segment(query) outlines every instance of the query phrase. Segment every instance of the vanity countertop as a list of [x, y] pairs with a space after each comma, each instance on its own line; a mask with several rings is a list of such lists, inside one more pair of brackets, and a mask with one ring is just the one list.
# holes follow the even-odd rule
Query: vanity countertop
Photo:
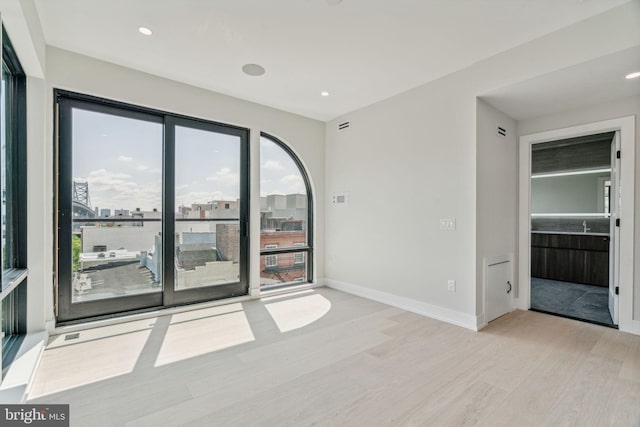
[[548, 231], [532, 230], [531, 233], [540, 234], [555, 234], [566, 235], [589, 236], [604, 236], [608, 237], [610, 233], [603, 233], [587, 232], [571, 231], [573, 232], [563, 231]]

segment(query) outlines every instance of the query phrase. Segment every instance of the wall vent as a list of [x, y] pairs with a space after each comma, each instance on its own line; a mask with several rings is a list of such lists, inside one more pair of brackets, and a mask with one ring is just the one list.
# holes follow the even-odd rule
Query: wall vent
[[338, 128], [339, 130], [343, 130], [350, 127], [350, 123], [351, 122], [348, 121], [338, 124]]
[[506, 130], [503, 128], [499, 126], [498, 125], [497, 130], [498, 134], [502, 136], [506, 136]]
[[74, 333], [70, 334], [67, 334], [65, 337], [65, 341], [67, 340], [78, 339], [80, 334], [78, 333]]

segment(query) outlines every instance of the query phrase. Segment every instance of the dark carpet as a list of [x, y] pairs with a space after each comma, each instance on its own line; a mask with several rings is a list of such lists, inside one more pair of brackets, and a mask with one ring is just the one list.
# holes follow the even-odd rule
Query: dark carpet
[[531, 308], [537, 310], [600, 324], [607, 326], [614, 327], [608, 308], [608, 288], [590, 285], [579, 284], [531, 277]]

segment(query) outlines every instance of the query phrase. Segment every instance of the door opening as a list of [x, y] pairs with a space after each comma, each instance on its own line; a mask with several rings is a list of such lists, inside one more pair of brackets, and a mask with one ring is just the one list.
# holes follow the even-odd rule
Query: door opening
[[530, 285], [531, 309], [613, 327], [618, 325], [618, 296], [616, 292], [619, 275], [619, 228], [615, 226], [619, 215], [620, 200], [619, 182], [620, 163], [616, 155], [620, 148], [620, 131], [606, 132], [531, 144], [530, 203]]

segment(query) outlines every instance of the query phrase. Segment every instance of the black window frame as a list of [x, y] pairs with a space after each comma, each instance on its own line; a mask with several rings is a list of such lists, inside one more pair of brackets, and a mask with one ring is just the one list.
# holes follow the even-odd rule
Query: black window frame
[[8, 317], [4, 318], [3, 331], [5, 335], [2, 340], [2, 370], [4, 374], [16, 355], [23, 339], [27, 332], [27, 235], [27, 119], [26, 96], [27, 98], [26, 76], [3, 24], [2, 29], [2, 65], [6, 73], [5, 101], [7, 106], [6, 129], [6, 176], [11, 176], [12, 180], [8, 184], [12, 189], [7, 188], [6, 204], [13, 207], [7, 210], [7, 225], [6, 248], [10, 264], [5, 269], [4, 260], [0, 263], [2, 268], [2, 283], [0, 295], [2, 302], [2, 308], [8, 312]]
[[[314, 240], [313, 193], [309, 178], [306, 169], [301, 161], [298, 157], [288, 145], [278, 138], [265, 132], [261, 132], [260, 137], [266, 139], [280, 147], [283, 151], [287, 153], [297, 167], [304, 182], [307, 198], [307, 242], [305, 246], [299, 246], [281, 247], [270, 249], [261, 248], [260, 252], [260, 256], [297, 253], [306, 252], [306, 283], [313, 283], [314, 266], [313, 264]], [[301, 281], [294, 281], [290, 282], [286, 282], [267, 287], [269, 290], [282, 288], [294, 285], [299, 285]], [[295, 265], [301, 265], [304, 263], [299, 263]]]
[[[133, 313], [213, 300], [248, 295], [249, 291], [249, 199], [249, 143], [250, 131], [246, 128], [144, 107], [85, 94], [54, 88], [54, 109], [55, 119], [54, 140], [55, 182], [54, 229], [56, 237], [55, 254], [56, 321], [58, 325], [70, 324], [105, 318], [110, 318]], [[60, 168], [63, 164], [72, 166], [71, 111], [74, 107], [96, 112], [163, 124], [162, 223], [162, 268], [164, 289], [159, 292], [104, 299], [80, 303], [71, 303], [71, 287], [64, 285], [71, 282], [71, 232], [73, 217], [69, 208], [72, 204], [71, 166]], [[175, 230], [175, 131], [177, 126], [186, 127], [240, 137], [240, 200], [246, 200], [241, 205], [238, 219], [240, 231], [240, 270], [238, 283], [215, 286], [215, 290], [205, 287], [176, 291], [174, 287]], [[98, 217], [90, 221], [103, 221]], [[152, 219], [147, 219], [143, 221], [159, 221]]]

